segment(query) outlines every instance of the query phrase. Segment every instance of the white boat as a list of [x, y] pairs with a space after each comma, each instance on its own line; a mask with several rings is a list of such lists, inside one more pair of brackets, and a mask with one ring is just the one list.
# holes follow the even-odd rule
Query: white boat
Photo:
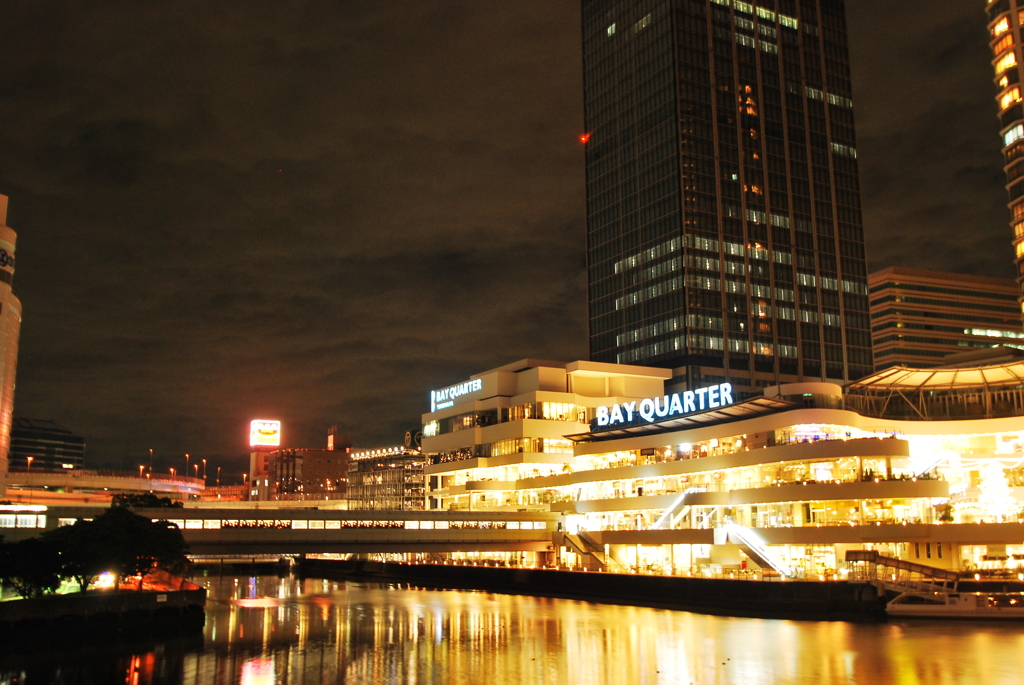
[[954, 592], [947, 593], [935, 592], [904, 592], [889, 602], [886, 607], [887, 615], [894, 617], [942, 618], [963, 618], [993, 620], [1024, 620], [1024, 593], [1010, 592], [984, 593]]

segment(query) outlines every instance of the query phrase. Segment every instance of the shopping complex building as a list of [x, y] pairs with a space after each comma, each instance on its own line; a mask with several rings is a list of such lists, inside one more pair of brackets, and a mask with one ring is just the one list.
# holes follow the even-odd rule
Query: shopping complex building
[[423, 417], [429, 508], [481, 512], [550, 511], [563, 515], [562, 535], [554, 540], [560, 564], [597, 570], [666, 573], [764, 573], [762, 569], [804, 577], [841, 576], [846, 550], [873, 549], [908, 560], [953, 569], [1015, 567], [1024, 563], [1024, 525], [1018, 523], [1024, 489], [1024, 362], [926, 370], [890, 368], [848, 385], [805, 383], [768, 387], [762, 396], [739, 401], [728, 382], [666, 395], [669, 370], [587, 362], [566, 364], [526, 360], [477, 375], [454, 387], [432, 393], [432, 411]]

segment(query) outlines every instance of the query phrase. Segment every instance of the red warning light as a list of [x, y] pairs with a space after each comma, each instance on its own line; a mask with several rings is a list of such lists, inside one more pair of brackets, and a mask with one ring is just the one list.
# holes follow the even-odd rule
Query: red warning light
[[579, 136], [579, 140], [582, 144], [586, 144], [590, 138], [591, 137], [591, 133], [584, 133]]

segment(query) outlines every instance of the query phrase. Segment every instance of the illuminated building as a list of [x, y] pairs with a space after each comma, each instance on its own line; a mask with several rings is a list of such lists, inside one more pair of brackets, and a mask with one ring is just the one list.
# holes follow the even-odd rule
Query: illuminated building
[[[995, 0], [987, 3], [986, 11], [988, 15], [994, 79], [998, 89], [996, 99], [998, 106], [1003, 155], [1007, 176], [1007, 185], [1019, 292], [1024, 294], [1024, 179], [1024, 111], [1021, 95], [1021, 28], [1024, 23], [1024, 5], [1010, 0]], [[1024, 297], [1020, 299], [1024, 306]]]
[[256, 419], [250, 422], [249, 440], [250, 450], [250, 467], [247, 475], [248, 479], [248, 494], [247, 499], [256, 500], [269, 500], [272, 493], [269, 468], [269, 456], [272, 451], [281, 444], [281, 422], [277, 420]]
[[413, 444], [386, 448], [353, 451], [348, 478], [348, 508], [364, 510], [393, 510], [416, 511], [425, 509], [424, 457], [420, 449]]
[[671, 374], [668, 370], [580, 361], [569, 364], [527, 359], [473, 376], [471, 380], [431, 393], [431, 412], [423, 416], [422, 452], [431, 456], [425, 470], [428, 481], [429, 509], [450, 509], [507, 508], [514, 511], [521, 505], [509, 483], [532, 477], [562, 473], [573, 460], [572, 442], [565, 436], [586, 431], [593, 412], [610, 401], [637, 399], [659, 393]]
[[[437, 442], [424, 441], [431, 501], [443, 509], [551, 511], [565, 515], [565, 535], [557, 541], [561, 564], [610, 571], [758, 574], [775, 570], [791, 576], [824, 578], [839, 574], [846, 550], [867, 549], [944, 568], [1024, 566], [1024, 527], [1019, 522], [1024, 493], [1024, 360], [986, 366], [920, 370], [893, 367], [843, 387], [823, 381], [768, 387], [762, 396], [737, 401], [721, 383], [681, 393], [663, 391], [657, 378], [649, 378], [622, 397], [592, 395], [577, 404], [579, 431], [550, 423], [570, 446], [540, 468], [522, 457], [500, 462], [479, 456], [497, 444], [489, 430], [506, 424], [473, 427], [485, 407], [523, 407], [527, 398], [501, 397], [485, 390], [456, 415], [466, 417], [444, 425], [434, 413], [423, 417], [431, 431], [461, 423], [468, 429], [442, 434], [466, 447], [439, 451]], [[591, 378], [608, 381], [615, 376], [616, 366], [606, 365]]]
[[22, 311], [20, 301], [12, 292], [15, 258], [16, 232], [6, 225], [6, 218], [8, 198], [0, 194], [0, 496], [5, 492], [13, 408], [18, 349]]
[[872, 372], [863, 233], [843, 2], [839, 0], [779, 0], [757, 3], [738, 0], [583, 0], [583, 20], [590, 343], [592, 361], [674, 368], [674, 387], [699, 387], [729, 381], [740, 397], [757, 394], [767, 385], [804, 380], [848, 381]]
[[26, 418], [15, 418], [11, 431], [9, 464], [20, 471], [29, 469], [28, 457], [32, 457], [31, 470], [44, 470], [79, 469], [84, 465], [85, 437], [73, 434], [71, 430], [52, 421]]
[[920, 368], [945, 364], [947, 355], [1000, 346], [1024, 346], [1017, 286], [1013, 280], [933, 271], [901, 267], [891, 267], [868, 275], [875, 368], [879, 370], [899, 365]]

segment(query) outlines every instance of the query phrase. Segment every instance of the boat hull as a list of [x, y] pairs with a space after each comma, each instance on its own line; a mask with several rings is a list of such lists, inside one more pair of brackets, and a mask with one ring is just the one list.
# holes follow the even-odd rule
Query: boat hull
[[1005, 620], [1024, 620], [1024, 593], [920, 593], [908, 592], [900, 595], [887, 604], [885, 613], [894, 618]]

